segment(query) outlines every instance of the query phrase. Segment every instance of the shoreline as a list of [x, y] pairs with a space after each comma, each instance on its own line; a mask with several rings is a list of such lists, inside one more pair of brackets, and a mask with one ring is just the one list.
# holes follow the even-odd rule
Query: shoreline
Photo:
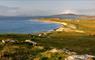
[[63, 28], [64, 25], [69, 25], [67, 23], [63, 22], [58, 22], [49, 20], [45, 21], [45, 19], [43, 20], [39, 19], [35, 20], [37, 21], [45, 23], [48, 23], [59, 24], [60, 26], [56, 28], [49, 31], [45, 31], [48, 32], [54, 31], [58, 29]]
[[72, 32], [83, 33], [87, 33], [85, 31], [78, 29], [76, 25], [70, 23], [70, 24], [62, 21], [62, 22], [59, 20], [54, 20], [46, 19], [48, 20], [43, 19], [39, 19], [38, 21], [47, 23], [51, 23], [60, 24], [60, 26], [59, 27], [52, 30], [53, 31], [58, 31], [62, 32], [63, 31], [68, 32]]

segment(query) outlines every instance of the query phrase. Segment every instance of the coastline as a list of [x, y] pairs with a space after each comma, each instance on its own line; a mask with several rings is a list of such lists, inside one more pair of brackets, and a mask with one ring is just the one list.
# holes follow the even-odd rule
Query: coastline
[[[52, 30], [52, 31], [56, 31], [63, 32], [61, 31], [68, 32], [72, 32], [83, 33], [87, 33], [85, 31], [78, 29], [76, 25], [71, 23], [69, 23], [62, 21], [59, 19], [53, 19], [55, 20], [51, 19], [38, 19], [37, 21], [41, 22], [50, 23], [60, 24], [61, 25], [57, 28]], [[50, 30], [50, 32], [51, 32], [51, 31]]]
[[58, 29], [63, 28], [64, 25], [68, 25], [68, 24], [64, 22], [60, 22], [48, 20], [43, 19], [45, 20], [37, 19], [36, 21], [47, 23], [59, 24], [60, 26], [54, 29], [47, 31], [48, 32], [54, 31]]

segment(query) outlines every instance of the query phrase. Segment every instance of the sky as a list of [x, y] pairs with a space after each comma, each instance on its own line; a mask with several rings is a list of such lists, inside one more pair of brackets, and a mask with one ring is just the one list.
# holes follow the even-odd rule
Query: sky
[[89, 15], [95, 15], [95, 0], [0, 0], [0, 16], [45, 16], [50, 15], [63, 14], [72, 13], [76, 14]]

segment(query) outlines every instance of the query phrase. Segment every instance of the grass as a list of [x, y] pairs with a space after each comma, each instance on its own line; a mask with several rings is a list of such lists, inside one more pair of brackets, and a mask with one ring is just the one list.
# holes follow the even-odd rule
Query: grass
[[[62, 33], [57, 32], [56, 33], [52, 33], [46, 38], [41, 39], [40, 41], [40, 39], [37, 41], [45, 46], [53, 47], [62, 48], [67, 48], [80, 53], [81, 54], [82, 52], [82, 54], [86, 53], [90, 54], [89, 53], [95, 54], [95, 50], [94, 52], [95, 48], [95, 36], [91, 36], [83, 35], [79, 34], [79, 35], [76, 33], [70, 33], [72, 34], [71, 36], [68, 32], [67, 34], [63, 32], [64, 33], [60, 32]], [[75, 35], [74, 36], [74, 34], [75, 34]]]
[[[86, 32], [87, 33], [83, 33], [69, 32], [54, 32], [50, 33], [48, 37], [50, 37], [44, 40], [43, 38], [43, 41], [42, 41], [44, 45], [49, 46], [51, 46], [61, 48], [69, 48], [73, 50], [83, 54], [83, 53], [94, 54], [95, 56], [95, 50], [94, 52], [95, 48], [95, 43], [94, 45], [95, 41], [95, 32], [94, 34], [95, 30], [95, 20], [89, 20], [91, 19], [87, 20], [79, 20], [78, 22], [78, 19], [74, 20], [73, 18], [73, 20], [69, 19], [60, 19], [62, 20], [58, 19], [53, 18], [55, 19], [51, 18], [53, 19], [50, 18], [47, 18], [46, 20], [48, 20], [48, 21], [65, 22], [69, 24], [72, 24], [78, 27], [77, 29], [80, 30], [82, 30]], [[46, 19], [40, 19], [44, 21]]]
[[[72, 33], [68, 32], [51, 32], [53, 33], [48, 33], [47, 36], [41, 37], [35, 35], [31, 35], [31, 36], [27, 34], [25, 35], [26, 34], [22, 35], [16, 34], [18, 35], [14, 34], [16, 35], [12, 34], [14, 35], [11, 34], [7, 36], [9, 37], [6, 36], [8, 35], [4, 36], [6, 35], [2, 36], [4, 35], [0, 35], [0, 38], [4, 38], [5, 39], [6, 38], [10, 38], [10, 36], [12, 40], [13, 39], [17, 40], [18, 38], [18, 41], [29, 39], [30, 39], [38, 43], [38, 45], [45, 46], [45, 47], [49, 47], [62, 48], [60, 49], [65, 48], [67, 48], [73, 51], [75, 51], [79, 53], [80, 54], [91, 54], [95, 55], [95, 36], [90, 36], [86, 34], [79, 33], [75, 33], [71, 32]], [[25, 46], [29, 46], [30, 45], [25, 45], [24, 43]], [[22, 46], [22, 45], [18, 45], [21, 46]]]

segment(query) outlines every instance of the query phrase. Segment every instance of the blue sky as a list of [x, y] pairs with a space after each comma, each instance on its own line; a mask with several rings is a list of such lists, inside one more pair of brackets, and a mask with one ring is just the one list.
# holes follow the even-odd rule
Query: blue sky
[[42, 15], [53, 15], [57, 14], [72, 13], [78, 14], [91, 15], [95, 15], [95, 0], [0, 0], [0, 15], [3, 16], [33, 16], [37, 15], [35, 16]]

